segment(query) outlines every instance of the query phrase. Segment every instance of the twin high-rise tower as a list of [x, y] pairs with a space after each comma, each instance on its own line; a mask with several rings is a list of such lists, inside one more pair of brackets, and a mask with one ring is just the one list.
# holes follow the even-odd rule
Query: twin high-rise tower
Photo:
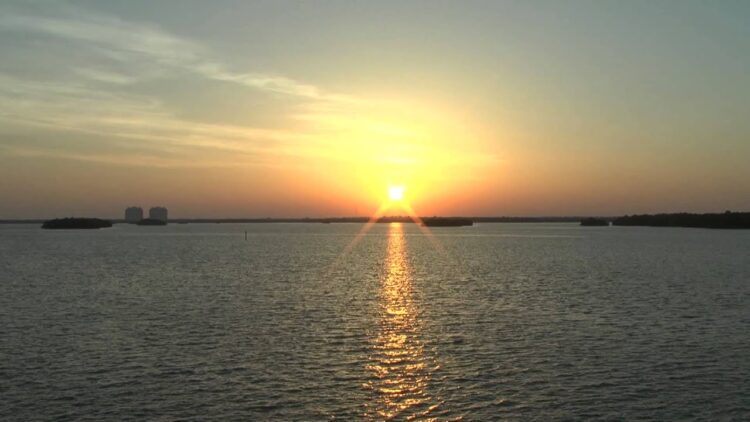
[[[125, 209], [125, 221], [128, 223], [137, 223], [144, 219], [144, 213], [142, 208], [134, 206]], [[168, 218], [168, 211], [166, 207], [157, 206], [149, 209], [149, 219], [157, 220], [167, 222]]]

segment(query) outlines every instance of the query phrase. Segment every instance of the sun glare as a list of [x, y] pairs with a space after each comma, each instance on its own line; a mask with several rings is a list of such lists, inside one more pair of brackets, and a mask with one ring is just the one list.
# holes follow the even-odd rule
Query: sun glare
[[388, 189], [388, 196], [391, 201], [399, 201], [403, 199], [404, 197], [404, 193], [405, 189], [404, 186], [390, 186]]

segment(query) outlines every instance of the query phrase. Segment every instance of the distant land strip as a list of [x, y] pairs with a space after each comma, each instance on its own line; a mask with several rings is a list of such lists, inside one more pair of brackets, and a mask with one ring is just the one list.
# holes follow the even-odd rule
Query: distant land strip
[[[371, 217], [317, 217], [295, 218], [175, 218], [169, 218], [169, 223], [179, 224], [192, 223], [211, 223], [215, 224], [222, 223], [367, 223]], [[452, 219], [467, 219], [477, 222], [535, 223], [566, 222], [580, 222], [583, 217], [573, 216], [525, 217], [474, 217], [452, 216], [448, 217], [438, 216], [426, 216], [419, 219], [441, 218]], [[42, 219], [0, 219], [0, 224], [41, 224], [48, 220]], [[389, 216], [378, 219], [378, 223], [402, 222], [407, 223], [414, 222], [410, 216]], [[106, 219], [114, 223], [125, 223], [125, 219]], [[600, 217], [611, 221], [611, 217]]]
[[[537, 217], [510, 217], [506, 216], [488, 217], [436, 217], [420, 217], [424, 219], [444, 218], [449, 219], [467, 219], [479, 223], [579, 223], [584, 220], [594, 218], [608, 222], [615, 226], [681, 227], [692, 228], [731, 229], [750, 229], [750, 212], [735, 212], [727, 211], [723, 213], [673, 213], [629, 215], [619, 217], [559, 216]], [[170, 219], [168, 223], [175, 224], [201, 223], [205, 224], [238, 223], [367, 223], [370, 217], [355, 217], [295, 218], [186, 218]], [[43, 224], [46, 220], [40, 219], [0, 219], [0, 224]], [[391, 216], [378, 219], [377, 223], [386, 223], [397, 222], [408, 223], [412, 222], [412, 218], [408, 216]], [[125, 223], [124, 219], [108, 219], [113, 223]]]
[[635, 226], [668, 227], [705, 228], [718, 229], [750, 229], [750, 212], [735, 212], [727, 211], [723, 213], [708, 213], [702, 214], [680, 213], [645, 215], [634, 215], [619, 217], [612, 220], [612, 224], [618, 226]]

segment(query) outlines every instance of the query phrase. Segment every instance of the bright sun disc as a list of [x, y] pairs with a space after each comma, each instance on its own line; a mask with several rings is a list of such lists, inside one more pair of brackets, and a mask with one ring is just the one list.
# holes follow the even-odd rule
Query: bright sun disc
[[405, 188], [402, 186], [390, 186], [388, 189], [388, 195], [390, 200], [395, 201], [399, 201], [403, 199], [404, 195]]

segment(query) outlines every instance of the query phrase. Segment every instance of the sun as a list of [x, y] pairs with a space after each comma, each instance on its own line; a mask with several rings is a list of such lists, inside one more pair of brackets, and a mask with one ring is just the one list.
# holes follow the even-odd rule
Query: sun
[[389, 186], [388, 191], [388, 196], [391, 201], [401, 201], [404, 197], [405, 187], [401, 185], [395, 185], [393, 186]]

